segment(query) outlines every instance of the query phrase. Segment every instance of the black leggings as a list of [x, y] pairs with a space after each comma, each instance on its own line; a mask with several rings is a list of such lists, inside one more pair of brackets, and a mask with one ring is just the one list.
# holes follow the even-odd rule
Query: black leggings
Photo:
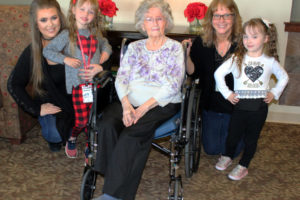
[[259, 137], [267, 116], [268, 110], [268, 105], [264, 102], [257, 111], [249, 111], [234, 109], [231, 119], [229, 127], [229, 133], [226, 142], [226, 151], [225, 156], [229, 156], [233, 159], [236, 148], [240, 140], [243, 139], [245, 144], [244, 152], [240, 161], [239, 160], [239, 164], [243, 166], [248, 168], [249, 165], [256, 151], [258, 141]]

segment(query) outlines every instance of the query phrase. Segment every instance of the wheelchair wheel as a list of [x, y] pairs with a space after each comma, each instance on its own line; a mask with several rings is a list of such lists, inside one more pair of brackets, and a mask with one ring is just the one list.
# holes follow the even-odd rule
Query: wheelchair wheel
[[199, 108], [200, 104], [200, 92], [198, 88], [194, 85], [190, 93], [188, 107], [187, 111], [186, 132], [186, 139], [187, 143], [184, 150], [185, 152], [185, 174], [188, 178], [192, 176], [194, 172], [198, 170], [200, 159], [201, 147], [201, 143], [200, 138], [201, 134], [200, 112]]
[[176, 177], [175, 180], [171, 180], [170, 184], [169, 185], [169, 194], [168, 199], [171, 200], [183, 200], [183, 191], [181, 179], [180, 175], [177, 179]]
[[92, 199], [94, 192], [96, 188], [97, 173], [90, 168], [88, 169], [87, 169], [83, 176], [82, 181], [80, 192], [80, 199], [83, 200], [88, 200]]

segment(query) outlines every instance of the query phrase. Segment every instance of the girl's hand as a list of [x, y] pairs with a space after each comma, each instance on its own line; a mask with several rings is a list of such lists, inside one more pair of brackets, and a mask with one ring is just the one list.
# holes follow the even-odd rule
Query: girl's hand
[[69, 57], [65, 57], [64, 62], [65, 64], [74, 68], [77, 68], [81, 66], [81, 61], [78, 59], [73, 58]]
[[269, 103], [273, 100], [274, 96], [274, 94], [270, 92], [269, 93], [268, 91], [267, 96], [264, 100], [265, 103]]
[[61, 108], [58, 107], [50, 103], [44, 103], [46, 104], [42, 104], [41, 107], [40, 112], [40, 116], [44, 116], [50, 114], [55, 114], [59, 112], [61, 112]]
[[233, 92], [232, 92], [228, 98], [227, 99], [229, 102], [230, 100], [230, 103], [234, 105], [240, 101], [238, 100], [240, 99], [236, 98], [237, 94]]
[[103, 71], [103, 69], [101, 65], [95, 64], [90, 64], [88, 68], [89, 69], [80, 69], [79, 72], [79, 76], [84, 80], [91, 81], [95, 75], [102, 71]]
[[128, 127], [132, 125], [133, 125], [135, 118], [135, 114], [136, 114], [134, 109], [130, 103], [126, 95], [124, 98], [123, 96], [122, 102], [121, 100], [123, 111], [123, 120], [122, 118], [123, 124], [127, 127]]

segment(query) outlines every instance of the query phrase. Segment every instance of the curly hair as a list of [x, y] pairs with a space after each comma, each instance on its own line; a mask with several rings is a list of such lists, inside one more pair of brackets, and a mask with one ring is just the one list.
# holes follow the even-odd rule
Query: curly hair
[[34, 94], [37, 94], [41, 96], [45, 95], [45, 92], [42, 87], [42, 83], [44, 79], [44, 76], [42, 66], [42, 47], [43, 49], [42, 40], [42, 35], [38, 27], [37, 20], [37, 12], [41, 9], [55, 8], [60, 21], [60, 31], [66, 28], [66, 21], [59, 4], [56, 0], [33, 0], [30, 6], [30, 16], [31, 36], [32, 44], [31, 42], [32, 62], [32, 70], [30, 82], [32, 83], [33, 90], [32, 90]]
[[174, 25], [172, 13], [171, 9], [169, 4], [163, 0], [143, 0], [140, 5], [136, 11], [135, 16], [135, 26], [138, 31], [145, 35], [147, 35], [147, 34], [143, 29], [144, 18], [149, 9], [155, 7], [160, 9], [162, 14], [166, 20], [167, 21], [165, 31], [165, 33], [169, 32], [173, 27]]
[[270, 23], [271, 24], [267, 24], [260, 18], [254, 18], [244, 23], [242, 31], [242, 33], [239, 38], [238, 43], [236, 50], [234, 54], [233, 61], [237, 61], [236, 62], [238, 66], [239, 72], [241, 72], [243, 59], [247, 51], [243, 44], [243, 36], [246, 32], [246, 28], [254, 29], [268, 37], [268, 41], [264, 44], [263, 51], [267, 56], [274, 57], [279, 63], [279, 58], [277, 50], [277, 42], [278, 38], [277, 34], [277, 30], [274, 24]]
[[213, 15], [214, 13], [217, 9], [219, 5], [221, 5], [227, 8], [231, 11], [234, 16], [233, 26], [229, 40], [229, 41], [234, 42], [236, 42], [241, 31], [242, 27], [242, 19], [239, 13], [238, 7], [234, 1], [235, 0], [213, 0], [210, 4], [207, 10], [207, 12], [204, 18], [203, 25], [203, 33], [202, 37], [204, 46], [211, 47], [215, 44], [216, 40], [216, 33], [214, 27], [213, 29], [212, 21]]
[[91, 4], [95, 14], [95, 16], [92, 22], [88, 25], [88, 29], [91, 31], [91, 35], [95, 35], [98, 37], [103, 37], [102, 32], [101, 24], [102, 18], [102, 16], [99, 10], [98, 0], [76, 0], [76, 2], [77, 3], [73, 4], [73, 0], [70, 0], [70, 3], [68, 12], [67, 19], [69, 23], [69, 36], [70, 44], [71, 54], [74, 54], [76, 46], [77, 37], [77, 33], [78, 29], [76, 23], [75, 14], [74, 16], [73, 9], [77, 6], [82, 6], [85, 2], [89, 2]]

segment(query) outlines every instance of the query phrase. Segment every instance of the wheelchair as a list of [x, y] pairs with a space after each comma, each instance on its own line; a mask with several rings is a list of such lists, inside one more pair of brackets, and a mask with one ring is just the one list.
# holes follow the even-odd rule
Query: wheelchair
[[[182, 88], [182, 99], [180, 111], [170, 119], [162, 124], [155, 132], [152, 144], [153, 147], [169, 157], [169, 174], [170, 178], [168, 192], [168, 200], [183, 200], [183, 191], [182, 178], [179, 172], [179, 165], [183, 155], [184, 156], [185, 176], [189, 179], [198, 169], [200, 160], [201, 146], [201, 133], [200, 102], [200, 91], [198, 81], [186, 76]], [[93, 94], [94, 101], [90, 114], [88, 126], [88, 136], [87, 143], [89, 155], [87, 155], [88, 161], [84, 169], [80, 192], [80, 200], [88, 200], [92, 199], [96, 188], [97, 172], [93, 171], [93, 168], [97, 152], [97, 140], [98, 132], [96, 127], [97, 113], [97, 88], [99, 84], [103, 87], [108, 84], [113, 83], [114, 79], [110, 72], [104, 71], [94, 78]], [[170, 149], [164, 147], [157, 142], [155, 142], [162, 138], [169, 138], [170, 144]], [[125, 38], [124, 38], [121, 45], [121, 60], [126, 51], [129, 41]], [[110, 92], [110, 101], [114, 97], [113, 92]], [[186, 46], [184, 46], [185, 57], [186, 59]]]

